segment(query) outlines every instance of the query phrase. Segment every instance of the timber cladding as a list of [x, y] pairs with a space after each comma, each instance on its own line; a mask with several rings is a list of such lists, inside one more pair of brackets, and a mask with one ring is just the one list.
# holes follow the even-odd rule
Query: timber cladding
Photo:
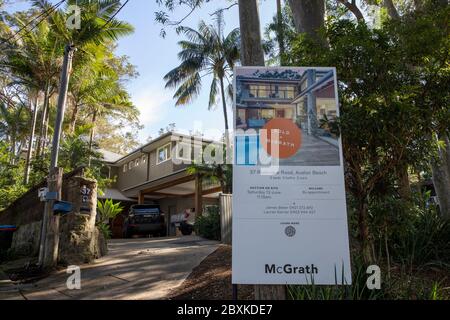
[[[42, 220], [44, 208], [44, 204], [38, 197], [38, 190], [46, 186], [46, 181], [43, 181], [32, 188], [21, 197], [14, 202], [6, 209], [0, 213], [0, 225], [14, 225], [18, 226], [25, 225], [40, 221]], [[84, 176], [85, 171], [83, 167], [82, 167], [64, 175], [63, 178], [62, 199], [64, 200], [68, 192], [67, 188], [68, 184], [67, 181], [76, 176]]]

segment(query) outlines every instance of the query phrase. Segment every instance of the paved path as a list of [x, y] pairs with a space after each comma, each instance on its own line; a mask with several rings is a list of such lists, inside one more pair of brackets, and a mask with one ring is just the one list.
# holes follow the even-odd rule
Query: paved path
[[17, 286], [13, 285], [6, 285], [0, 286], [0, 300], [7, 299], [47, 300], [64, 299], [85, 300], [98, 299], [139, 300], [164, 299], [170, 290], [180, 285], [197, 265], [218, 248], [219, 242], [209, 241], [193, 236], [178, 238], [146, 239], [112, 240], [109, 244], [109, 255], [90, 265], [81, 266], [81, 290], [67, 290], [66, 282], [69, 275], [62, 271], [34, 284]]

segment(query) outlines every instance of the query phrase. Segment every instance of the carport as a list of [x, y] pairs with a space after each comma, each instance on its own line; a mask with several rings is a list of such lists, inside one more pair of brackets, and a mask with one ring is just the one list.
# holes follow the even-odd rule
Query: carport
[[219, 204], [218, 199], [222, 190], [219, 184], [212, 183], [198, 174], [189, 174], [185, 169], [164, 177], [124, 191], [127, 194], [138, 194], [138, 204], [153, 203], [160, 204], [164, 212], [166, 212], [168, 218], [166, 219], [168, 231], [169, 227], [170, 216], [180, 212], [182, 208], [195, 208], [196, 214], [202, 214], [204, 205], [213, 204]]

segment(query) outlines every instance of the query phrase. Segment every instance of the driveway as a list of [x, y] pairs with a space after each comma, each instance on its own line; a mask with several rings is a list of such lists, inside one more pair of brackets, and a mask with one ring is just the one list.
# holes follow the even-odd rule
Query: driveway
[[204, 259], [218, 248], [219, 242], [205, 240], [195, 236], [177, 238], [145, 239], [113, 240], [109, 242], [109, 254], [92, 264], [81, 266], [81, 290], [68, 290], [66, 286], [67, 277], [71, 276], [64, 271], [60, 271], [34, 284], [0, 286], [0, 299], [55, 300], [63, 299], [84, 300], [98, 299], [103, 300], [109, 299], [118, 300], [143, 300], [164, 299], [170, 291], [181, 285], [195, 267], [199, 265]]

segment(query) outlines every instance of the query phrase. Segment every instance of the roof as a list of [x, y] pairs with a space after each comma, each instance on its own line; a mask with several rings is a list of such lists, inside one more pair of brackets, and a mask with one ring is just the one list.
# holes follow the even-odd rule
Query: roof
[[[171, 136], [190, 138], [194, 138], [196, 137], [187, 135], [177, 132], [168, 132], [151, 141], [125, 155], [121, 155], [114, 161], [109, 162], [110, 164], [117, 165], [126, 160], [130, 157], [140, 153], [148, 153], [143, 151], [153, 144], [155, 144], [164, 139]], [[203, 142], [213, 143], [214, 142], [219, 142], [208, 139], [203, 139]]]
[[107, 188], [104, 193], [105, 194], [101, 195], [99, 193], [98, 198], [101, 199], [110, 199], [118, 201], [127, 201], [134, 202], [136, 201], [132, 199], [127, 197], [121, 193], [118, 189], [113, 189]]
[[111, 163], [115, 162], [124, 156], [104, 149], [98, 149], [98, 152], [102, 154], [104, 160]]

